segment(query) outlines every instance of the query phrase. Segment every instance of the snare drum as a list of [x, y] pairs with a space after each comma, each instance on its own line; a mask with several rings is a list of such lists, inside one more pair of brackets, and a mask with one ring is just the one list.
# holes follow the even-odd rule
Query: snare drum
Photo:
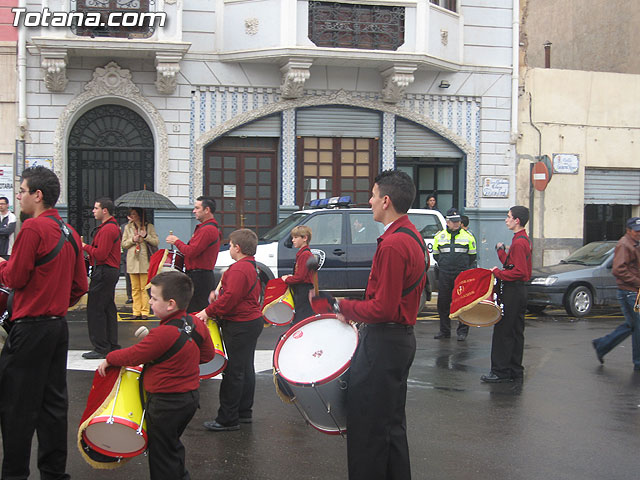
[[200, 365], [200, 379], [206, 379], [214, 377], [223, 371], [226, 366], [228, 358], [226, 353], [219, 326], [213, 319], [209, 318], [206, 323], [209, 333], [210, 333], [215, 352], [214, 357], [211, 361]]
[[160, 272], [178, 270], [176, 271], [185, 272], [184, 259], [184, 255], [178, 251], [168, 251], [164, 262], [161, 268]]
[[291, 323], [294, 317], [294, 303], [292, 291], [284, 281], [280, 278], [269, 280], [265, 288], [263, 307], [262, 313], [266, 321], [274, 325], [285, 325]]
[[457, 318], [466, 325], [477, 327], [482, 327], [491, 326], [497, 323], [502, 317], [502, 312], [500, 306], [492, 300], [487, 299], [481, 301], [471, 308], [465, 311], [460, 312]]
[[358, 343], [358, 333], [354, 326], [340, 322], [334, 314], [323, 314], [303, 320], [287, 331], [280, 340], [274, 353], [274, 371], [280, 383], [286, 384], [293, 401], [303, 417], [311, 426], [324, 433], [331, 434], [344, 434], [346, 430], [347, 375], [351, 360]]
[[142, 369], [138, 367], [128, 367], [121, 369], [115, 388], [115, 393], [108, 403], [101, 406], [101, 410], [90, 421], [82, 433], [82, 439], [92, 450], [100, 454], [116, 458], [129, 458], [141, 454], [147, 448], [147, 434], [145, 428], [144, 412], [140, 398], [139, 379]]

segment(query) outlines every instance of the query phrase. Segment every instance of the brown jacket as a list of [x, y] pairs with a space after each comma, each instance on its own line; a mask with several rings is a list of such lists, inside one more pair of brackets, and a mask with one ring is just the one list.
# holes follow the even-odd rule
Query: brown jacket
[[618, 242], [615, 248], [614, 258], [612, 272], [616, 279], [616, 282], [619, 289], [637, 292], [640, 288], [640, 244], [634, 241], [629, 233], [626, 233]]

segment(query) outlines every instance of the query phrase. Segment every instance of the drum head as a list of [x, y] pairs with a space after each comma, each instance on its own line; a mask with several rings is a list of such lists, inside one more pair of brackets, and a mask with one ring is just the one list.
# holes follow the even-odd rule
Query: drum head
[[265, 309], [263, 314], [266, 320], [270, 323], [276, 325], [285, 325], [291, 322], [294, 316], [294, 312], [292, 308], [287, 304], [283, 302], [278, 303], [274, 304]]
[[335, 315], [321, 315], [304, 320], [291, 328], [279, 342], [274, 355], [274, 366], [283, 378], [291, 383], [299, 385], [322, 384], [330, 381], [342, 374], [349, 366], [358, 342], [358, 334], [354, 326], [346, 324], [338, 320]]
[[502, 318], [502, 313], [500, 307], [492, 301], [488, 300], [483, 300], [472, 308], [464, 312], [460, 313], [458, 317], [460, 321], [470, 326], [482, 327], [494, 325], [496, 323]]

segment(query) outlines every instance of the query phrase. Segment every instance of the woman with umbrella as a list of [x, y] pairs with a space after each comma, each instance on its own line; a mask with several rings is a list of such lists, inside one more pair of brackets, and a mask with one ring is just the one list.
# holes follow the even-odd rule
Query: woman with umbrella
[[147, 273], [149, 266], [149, 257], [158, 248], [159, 239], [152, 223], [145, 221], [143, 208], [132, 207], [129, 212], [130, 222], [125, 226], [122, 241], [122, 247], [127, 256], [126, 260], [127, 270], [131, 280], [133, 304], [133, 314], [135, 319], [147, 319], [149, 314], [149, 300], [145, 288], [147, 284]]

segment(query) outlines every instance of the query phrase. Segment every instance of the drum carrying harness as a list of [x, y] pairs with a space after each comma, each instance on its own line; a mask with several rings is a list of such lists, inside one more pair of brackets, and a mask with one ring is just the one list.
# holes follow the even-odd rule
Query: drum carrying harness
[[425, 268], [421, 275], [416, 282], [402, 291], [401, 297], [404, 297], [414, 290], [421, 282], [423, 278], [427, 273], [429, 266], [429, 262], [430, 262], [425, 245], [420, 240], [416, 235], [416, 234], [409, 229], [405, 227], [400, 227], [393, 233], [404, 233], [412, 237], [419, 245], [421, 249], [425, 255]]
[[170, 348], [163, 354], [154, 360], [145, 364], [140, 374], [139, 381], [139, 388], [141, 403], [145, 411], [147, 404], [144, 395], [144, 389], [143, 380], [145, 371], [148, 366], [156, 365], [167, 360], [177, 354], [188, 341], [194, 340], [200, 349], [204, 338], [196, 331], [193, 321], [189, 314], [178, 319], [172, 319], [163, 325], [170, 325], [179, 329], [179, 336]]

